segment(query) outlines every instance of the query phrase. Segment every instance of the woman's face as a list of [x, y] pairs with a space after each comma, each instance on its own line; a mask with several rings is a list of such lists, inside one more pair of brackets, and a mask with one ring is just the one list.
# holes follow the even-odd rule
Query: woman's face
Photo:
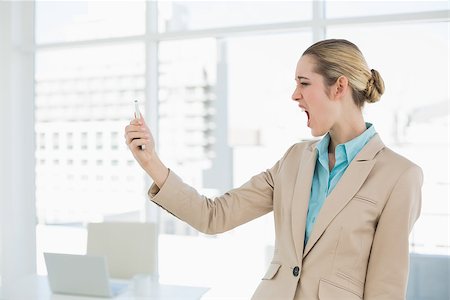
[[331, 100], [325, 91], [331, 90], [330, 87], [326, 87], [322, 76], [314, 72], [315, 62], [313, 57], [309, 55], [303, 55], [300, 59], [297, 65], [295, 74], [296, 88], [292, 96], [292, 99], [297, 102], [299, 106], [307, 115], [307, 125], [311, 130], [312, 135], [316, 137], [324, 135], [332, 128], [338, 117], [338, 112], [337, 101]]

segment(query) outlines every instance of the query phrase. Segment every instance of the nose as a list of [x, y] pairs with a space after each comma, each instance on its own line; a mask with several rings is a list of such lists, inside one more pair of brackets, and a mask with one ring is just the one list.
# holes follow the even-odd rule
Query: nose
[[295, 101], [299, 101], [302, 97], [301, 93], [298, 86], [297, 86], [294, 91], [291, 97], [292, 100]]

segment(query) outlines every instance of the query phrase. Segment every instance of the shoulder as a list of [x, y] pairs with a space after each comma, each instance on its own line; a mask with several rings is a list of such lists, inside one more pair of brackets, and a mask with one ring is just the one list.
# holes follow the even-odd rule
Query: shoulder
[[315, 148], [316, 144], [321, 140], [315, 139], [309, 139], [307, 140], [303, 140], [300, 142], [293, 144], [287, 151], [285, 155], [297, 155], [302, 153], [306, 151], [313, 152]]
[[423, 172], [421, 167], [409, 159], [386, 146], [379, 152], [376, 165], [377, 169], [382, 169], [385, 171], [382, 173], [388, 173], [387, 178], [391, 178], [392, 180], [397, 181], [402, 178], [404, 179], [409, 178], [409, 180], [419, 181], [423, 181]]
[[415, 169], [422, 169], [418, 165], [409, 159], [402, 155], [396, 152], [390, 148], [386, 146], [380, 151], [379, 160], [379, 161], [385, 164], [389, 164], [393, 168], [402, 170]]
[[309, 157], [313, 154], [315, 149], [315, 145], [319, 140], [305, 140], [307, 141], [302, 141], [294, 144], [288, 148], [288, 149], [279, 161], [280, 165], [286, 165], [298, 166], [300, 161], [304, 158]]

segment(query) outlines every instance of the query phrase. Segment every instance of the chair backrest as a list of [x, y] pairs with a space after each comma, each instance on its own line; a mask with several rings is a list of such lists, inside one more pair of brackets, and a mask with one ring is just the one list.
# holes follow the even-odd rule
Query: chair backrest
[[134, 275], [143, 273], [148, 274], [157, 275], [157, 251], [158, 247], [157, 242], [158, 238], [156, 224], [148, 223], [114, 222], [108, 222], [104, 223], [92, 223], [88, 224], [87, 255], [99, 255], [106, 256], [110, 277], [116, 278], [131, 279]]
[[424, 300], [422, 299], [433, 300], [450, 299], [449, 281], [450, 279], [450, 256], [446, 255], [418, 254], [416, 253], [410, 253], [410, 264], [409, 279], [406, 299], [409, 300]]

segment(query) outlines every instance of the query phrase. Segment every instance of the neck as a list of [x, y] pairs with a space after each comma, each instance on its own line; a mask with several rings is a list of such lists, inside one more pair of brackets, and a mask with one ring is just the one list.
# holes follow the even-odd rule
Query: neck
[[360, 135], [366, 130], [366, 125], [361, 112], [361, 114], [354, 115], [354, 118], [350, 120], [344, 120], [343, 122], [337, 123], [330, 129], [329, 134], [330, 134], [329, 153], [334, 153], [337, 145], [345, 143], [355, 138]]

